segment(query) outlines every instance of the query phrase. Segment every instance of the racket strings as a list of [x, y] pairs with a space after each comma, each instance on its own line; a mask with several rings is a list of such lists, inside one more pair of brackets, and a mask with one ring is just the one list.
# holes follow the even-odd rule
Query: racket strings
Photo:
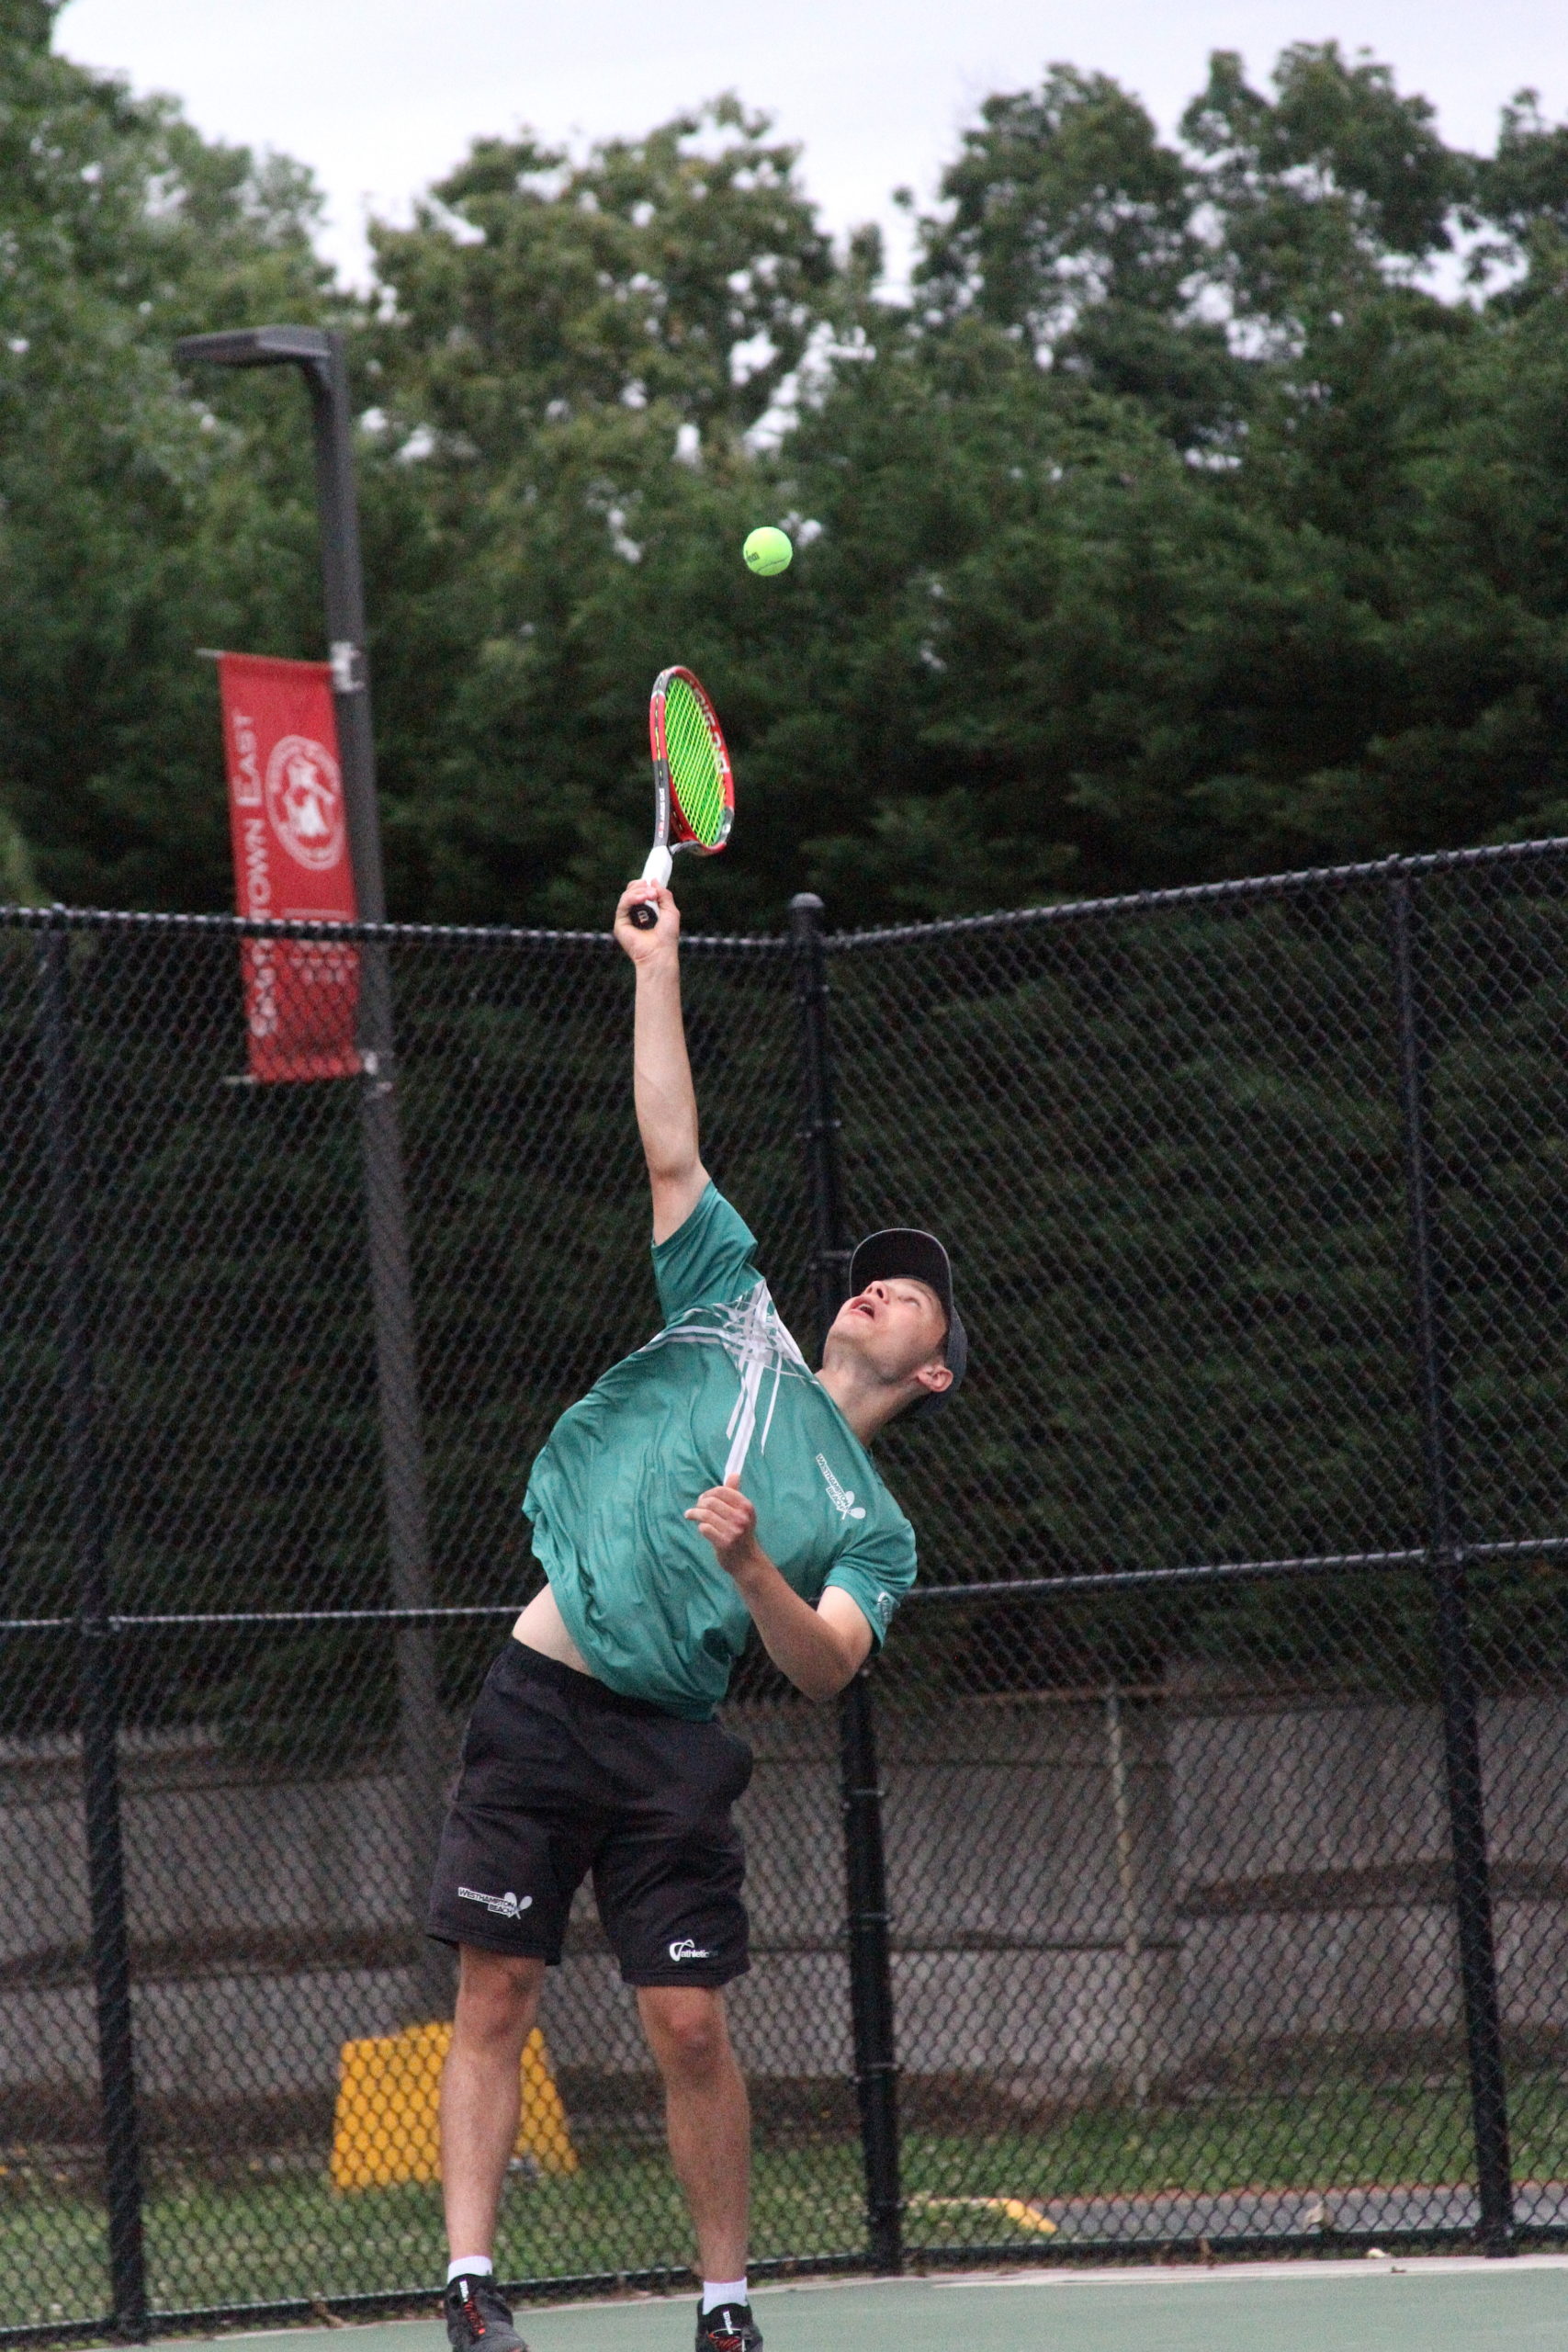
[[704, 707], [682, 679], [675, 679], [667, 693], [664, 708], [665, 746], [672, 795], [692, 838], [709, 848], [722, 838], [727, 812], [723, 774]]

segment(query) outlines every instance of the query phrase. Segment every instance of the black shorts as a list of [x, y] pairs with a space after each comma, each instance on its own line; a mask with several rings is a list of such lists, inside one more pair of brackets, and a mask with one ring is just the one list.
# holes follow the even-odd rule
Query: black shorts
[[467, 1728], [460, 1775], [441, 1839], [426, 1928], [434, 1939], [559, 1963], [571, 1898], [591, 1869], [600, 1917], [626, 1982], [634, 1985], [723, 1984], [748, 1970], [748, 1921], [741, 1897], [745, 1851], [729, 1811], [751, 1778], [751, 1752], [715, 1722], [688, 1722], [621, 1693], [510, 1638], [491, 1668]]

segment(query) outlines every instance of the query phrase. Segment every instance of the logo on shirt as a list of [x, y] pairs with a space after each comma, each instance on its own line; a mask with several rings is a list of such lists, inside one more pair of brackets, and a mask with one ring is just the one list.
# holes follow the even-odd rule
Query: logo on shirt
[[513, 1920], [533, 1905], [532, 1895], [520, 1896], [511, 1890], [502, 1894], [485, 1893], [460, 1884], [457, 1898], [479, 1904], [494, 1916]]
[[677, 1962], [701, 1961], [715, 1956], [710, 1950], [697, 1947], [691, 1938], [671, 1940], [668, 1948], [671, 1960]]
[[874, 1605], [880, 1630], [885, 1635], [890, 1624], [897, 1606], [896, 1599], [890, 1592], [885, 1590], [878, 1592]]
[[[808, 1381], [812, 1377], [795, 1341], [782, 1321], [765, 1283], [757, 1280], [742, 1298], [688, 1309], [648, 1345], [652, 1350], [678, 1344], [723, 1348], [739, 1375], [737, 1396], [725, 1430], [730, 1443], [722, 1476], [725, 1479], [744, 1470], [761, 1420], [759, 1448], [764, 1454], [781, 1384], [785, 1376]], [[764, 1384], [770, 1373], [773, 1378], [763, 1405]]]
[[844, 1487], [838, 1478], [823, 1454], [818, 1452], [815, 1459], [824, 1479], [829, 1501], [842, 1521], [863, 1521], [867, 1515], [865, 1508], [856, 1504], [854, 1490]]

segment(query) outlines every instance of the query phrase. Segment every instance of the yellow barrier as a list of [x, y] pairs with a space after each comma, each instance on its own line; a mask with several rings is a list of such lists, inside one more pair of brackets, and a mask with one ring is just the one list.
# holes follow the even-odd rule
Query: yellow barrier
[[[393, 2036], [349, 2041], [343, 2046], [331, 2173], [333, 2186], [341, 2191], [439, 2179], [438, 2086], [453, 2032], [449, 2022], [411, 2027]], [[544, 2171], [573, 2173], [580, 2164], [540, 2031], [536, 2028], [525, 2046], [521, 2072], [522, 2109], [515, 2154], [534, 2157]]]
[[917, 2192], [907, 2200], [910, 2206], [922, 2209], [966, 2209], [999, 2211], [1022, 2230], [1046, 2235], [1057, 2233], [1057, 2225], [1049, 2218], [1040, 2201], [1003, 2196], [944, 2196]]

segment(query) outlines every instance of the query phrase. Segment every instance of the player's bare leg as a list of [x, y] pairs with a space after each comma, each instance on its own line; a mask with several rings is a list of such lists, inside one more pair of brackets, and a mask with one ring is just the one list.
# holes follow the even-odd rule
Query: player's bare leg
[[637, 1995], [644, 2029], [665, 2086], [670, 2154], [689, 2207], [697, 2241], [701, 2276], [706, 2279], [736, 2279], [745, 2274], [749, 2212], [750, 2117], [746, 2088], [730, 2044], [722, 1992], [701, 1986], [642, 1987]]
[[460, 1971], [452, 2041], [441, 2088], [442, 2176], [450, 2256], [491, 2254], [496, 2212], [506, 2168], [515, 2144], [520, 2111], [520, 2070], [523, 2047], [536, 2022], [545, 1968], [543, 1960], [516, 1958], [466, 1946], [460, 1950]]
[[520, 2112], [520, 2071], [523, 2048], [536, 2018], [546, 1962], [462, 1946], [452, 2043], [442, 2079], [440, 2116], [443, 2184], [449, 2253], [463, 2273], [447, 2284], [446, 2309], [449, 2340], [461, 2352], [473, 2352], [481, 2342], [492, 2352], [525, 2352], [491, 2276], [468, 2271], [471, 2259], [492, 2256], [496, 2214], [508, 2163], [515, 2145]]

